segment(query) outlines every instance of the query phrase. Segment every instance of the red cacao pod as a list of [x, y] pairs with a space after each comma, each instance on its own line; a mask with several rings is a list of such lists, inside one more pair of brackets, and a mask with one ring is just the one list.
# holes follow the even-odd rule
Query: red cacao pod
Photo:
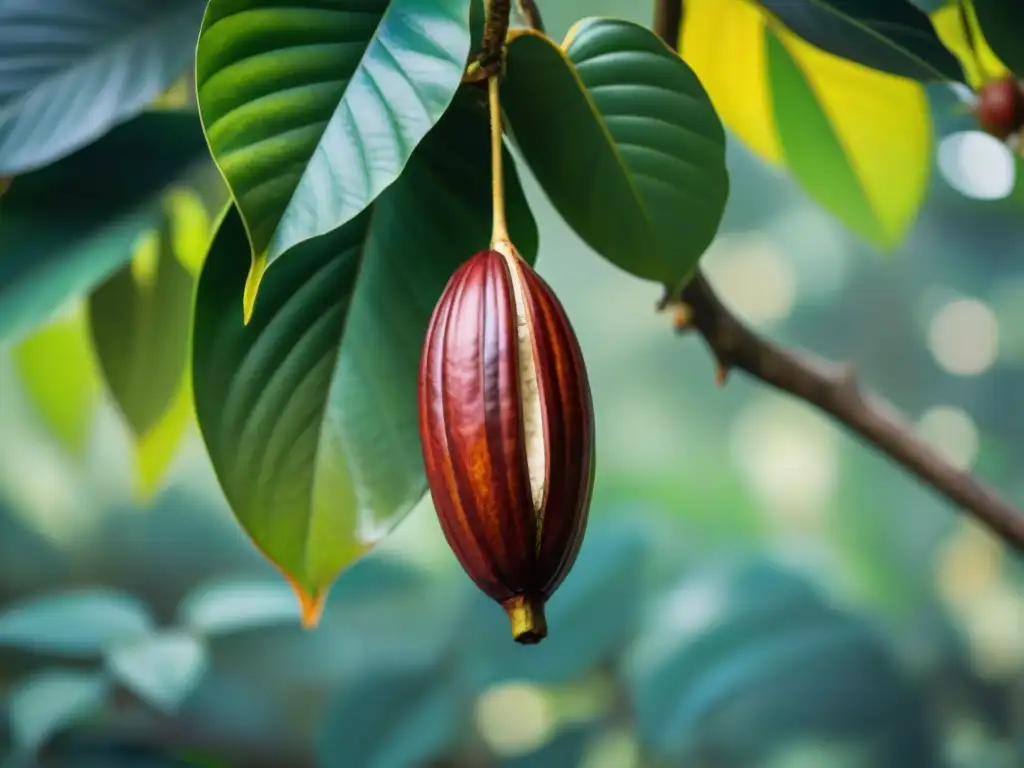
[[419, 421], [427, 480], [444, 535], [464, 570], [482, 591], [503, 606], [511, 619], [513, 636], [520, 643], [537, 643], [547, 634], [543, 605], [571, 568], [581, 545], [588, 515], [594, 471], [594, 422], [589, 382], [579, 344], [561, 304], [545, 281], [510, 248], [504, 255], [493, 249], [475, 254], [454, 273], [435, 308], [425, 339], [419, 377]]
[[1004, 141], [1024, 127], [1024, 86], [1013, 77], [1010, 76], [986, 83], [979, 92], [976, 113], [979, 124], [984, 131], [997, 138]]

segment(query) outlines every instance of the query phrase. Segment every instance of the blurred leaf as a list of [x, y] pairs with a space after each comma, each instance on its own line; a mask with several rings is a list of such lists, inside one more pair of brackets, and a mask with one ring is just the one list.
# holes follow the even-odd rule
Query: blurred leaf
[[97, 588], [70, 591], [29, 600], [6, 608], [0, 614], [0, 646], [15, 647], [70, 657], [96, 657], [113, 643], [148, 633], [152, 627], [150, 615], [141, 603], [129, 595], [111, 590]]
[[565, 52], [540, 33], [516, 30], [508, 51], [508, 76], [502, 86], [502, 103], [519, 148], [556, 209], [584, 241], [605, 258], [633, 275], [675, 287], [691, 272], [717, 232], [728, 195], [724, 131], [697, 77], [648, 29], [623, 21], [587, 19], [572, 27], [563, 44]]
[[[465, 92], [421, 145], [398, 182], [364, 215], [330, 235], [303, 244], [264, 278], [255, 317], [245, 326], [238, 311], [249, 263], [242, 219], [233, 207], [223, 219], [200, 279], [195, 317], [193, 378], [199, 424], [219, 480], [239, 522], [263, 553], [287, 574], [303, 600], [305, 621], [314, 622], [325, 593], [340, 570], [360, 556], [418, 503], [425, 489], [418, 430], [416, 387], [421, 342], [433, 307], [455, 267], [488, 242], [490, 223], [489, 147], [486, 115], [471, 93]], [[532, 262], [537, 248], [536, 229], [507, 154], [509, 221], [520, 252]]]
[[247, 312], [264, 266], [304, 240], [336, 230], [356, 217], [399, 176], [415, 148], [447, 109], [461, 81], [469, 49], [469, 0], [309, 0], [268, 5], [260, 0], [209, 0], [198, 44], [196, 75], [199, 104], [211, 151], [232, 191], [252, 249], [253, 269]]
[[500, 762], [500, 768], [573, 768], [580, 765], [595, 734], [595, 727], [587, 725], [574, 725], [558, 731], [552, 739], [540, 749], [525, 755], [503, 758]]
[[109, 692], [109, 682], [102, 673], [54, 669], [43, 671], [20, 682], [9, 695], [8, 703], [11, 729], [15, 748], [21, 753], [33, 753], [55, 733], [77, 722], [98, 712], [105, 705]]
[[46, 427], [71, 455], [81, 458], [85, 452], [95, 413], [100, 382], [83, 313], [76, 311], [72, 316], [60, 318], [44, 326], [17, 344], [13, 350], [13, 362], [17, 376], [27, 399]]
[[155, 425], [136, 440], [136, 458], [137, 472], [136, 499], [140, 502], [150, 501], [162, 488], [166, 475], [176, 456], [189, 427], [193, 423], [194, 409], [191, 381], [186, 360], [186, 368], [169, 408]]
[[883, 72], [924, 81], [937, 80], [962, 80], [963, 74], [955, 57], [943, 46], [926, 14], [906, 0], [757, 0], [794, 33], [809, 43], [827, 52]]
[[544, 683], [556, 683], [574, 679], [604, 662], [612, 661], [631, 639], [638, 626], [644, 591], [644, 565], [647, 548], [646, 531], [633, 523], [597, 523], [592, 520], [577, 560], [565, 581], [549, 600], [546, 609], [549, 634], [538, 646], [521, 646], [512, 641], [507, 619], [500, 607], [474, 589], [470, 618], [465, 623], [468, 645], [459, 655], [475, 690], [483, 690], [499, 682], [510, 680], [529, 680]]
[[980, 27], [974, 7], [970, 0], [964, 0], [967, 24], [964, 23], [964, 16], [959, 6], [960, 0], [953, 0], [931, 15], [932, 21], [940, 38], [947, 48], [956, 55], [967, 75], [967, 83], [976, 90], [989, 79], [1005, 76], [1009, 71], [992, 50], [988, 44]]
[[134, 437], [140, 437], [154, 427], [171, 405], [184, 374], [189, 332], [193, 281], [173, 252], [168, 225], [166, 221], [159, 230], [147, 232], [134, 249], [132, 262], [124, 266], [95, 288], [87, 301], [93, 344], [108, 388]]
[[164, 202], [167, 224], [170, 230], [171, 249], [180, 262], [194, 278], [198, 277], [210, 245], [214, 230], [214, 222], [211, 218], [202, 198], [189, 187], [180, 187], [171, 190], [167, 195]]
[[988, 43], [996, 54], [1019, 79], [1024, 79], [1024, 6], [1017, 0], [973, 0], [973, 5], [977, 15], [977, 19]]
[[179, 620], [197, 633], [208, 636], [225, 634], [282, 623], [296, 623], [300, 617], [294, 594], [287, 585], [279, 581], [227, 581], [202, 586], [194, 591], [183, 601], [178, 610]]
[[122, 684], [145, 701], [166, 712], [171, 712], [177, 709], [198, 683], [206, 669], [208, 661], [206, 647], [200, 640], [185, 631], [173, 630], [119, 642], [109, 647], [106, 656], [107, 666]]
[[83, 294], [131, 258], [131, 247], [141, 233], [160, 221], [159, 197], [166, 188], [208, 155], [200, 123], [194, 114], [183, 112], [149, 112], [117, 127], [97, 141], [56, 164], [14, 180], [8, 192], [0, 200], [0, 340], [23, 334], [46, 318], [72, 298]]
[[452, 686], [440, 679], [435, 668], [404, 668], [399, 665], [385, 668], [372, 668], [342, 691], [329, 707], [319, 735], [317, 748], [318, 764], [324, 768], [342, 768], [357, 765], [361, 768], [399, 768], [427, 764], [453, 744], [458, 736], [460, 721], [460, 703]]
[[[662, 755], [677, 757], [711, 755], [730, 764], [752, 765], [783, 744], [800, 739], [852, 739], [888, 755], [887, 749], [915, 757], [904, 765], [931, 765], [916, 759], [932, 752], [926, 709], [875, 633], [861, 621], [828, 608], [801, 579], [765, 566], [741, 570], [730, 579], [722, 573], [688, 582], [666, 603], [629, 665], [641, 738]], [[890, 765], [890, 758], [880, 758], [871, 765]]]
[[[154, 493], [172, 460], [191, 417], [192, 404], [190, 383], [186, 375], [194, 282], [193, 277], [177, 257], [176, 248], [182, 238], [175, 238], [174, 222], [168, 213], [159, 229], [145, 233], [135, 247], [132, 260], [95, 289], [87, 301], [93, 344], [107, 386], [132, 435], [136, 447], [139, 494], [144, 500]], [[181, 192], [175, 196], [181, 208]]]
[[147, 103], [172, 84], [190, 65], [205, 3], [201, 0], [137, 0], [128, 6], [119, 0], [90, 0], [85, 4], [69, 0], [7, 0], [0, 9], [0, 174], [20, 174], [40, 168], [77, 150], [100, 137], [118, 123], [142, 110]]
[[682, 55], [700, 77], [725, 125], [764, 161], [785, 166], [810, 195], [853, 231], [881, 250], [899, 246], [913, 223], [927, 190], [932, 160], [931, 118], [925, 90], [919, 83], [864, 67], [820, 50], [794, 35], [764, 10], [745, 0], [687, 0], [685, 23], [680, 38]]

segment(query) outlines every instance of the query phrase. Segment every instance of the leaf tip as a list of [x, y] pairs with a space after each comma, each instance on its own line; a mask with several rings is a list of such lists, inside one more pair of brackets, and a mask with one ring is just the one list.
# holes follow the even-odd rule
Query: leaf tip
[[266, 269], [267, 256], [265, 252], [253, 258], [247, 278], [243, 295], [243, 322], [248, 325], [253, 315], [257, 293], [264, 273]]
[[310, 630], [315, 629], [321, 620], [327, 597], [327, 590], [318, 588], [312, 591], [308, 590], [290, 575], [286, 575], [286, 579], [294, 591], [299, 601], [301, 625], [303, 629]]

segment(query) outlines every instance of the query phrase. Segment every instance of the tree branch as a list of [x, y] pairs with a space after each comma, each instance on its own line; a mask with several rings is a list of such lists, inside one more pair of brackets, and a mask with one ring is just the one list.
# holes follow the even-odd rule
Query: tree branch
[[[728, 372], [735, 368], [775, 388], [813, 405], [973, 516], [1018, 551], [1024, 551], [1024, 513], [971, 474], [957, 468], [917, 435], [894, 409], [861, 391], [851, 367], [830, 368], [815, 363], [760, 337], [740, 322], [720, 300], [705, 277], [699, 273], [675, 296], [667, 296], [664, 306], [675, 306], [678, 330], [694, 329], [701, 335], [717, 361], [719, 382], [724, 383]], [[683, 12], [683, 0], [656, 0], [655, 32], [675, 51]]]

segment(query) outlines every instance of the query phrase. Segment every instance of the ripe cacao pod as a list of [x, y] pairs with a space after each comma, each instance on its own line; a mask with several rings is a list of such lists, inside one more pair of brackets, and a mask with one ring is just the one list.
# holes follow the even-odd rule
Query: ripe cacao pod
[[434, 310], [424, 344], [419, 377], [419, 423], [428, 484], [444, 535], [461, 565], [478, 587], [507, 610], [516, 642], [537, 643], [547, 634], [543, 605], [574, 564], [586, 526], [594, 474], [594, 424], [590, 387], [579, 343], [564, 310], [548, 284], [510, 247], [476, 253], [454, 273]]

